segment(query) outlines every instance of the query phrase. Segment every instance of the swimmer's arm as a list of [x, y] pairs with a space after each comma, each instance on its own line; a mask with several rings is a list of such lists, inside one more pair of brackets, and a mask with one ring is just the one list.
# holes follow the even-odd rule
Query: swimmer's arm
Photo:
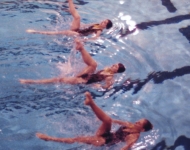
[[99, 37], [100, 37], [100, 36], [102, 32], [102, 30], [98, 30], [96, 33], [95, 37], [92, 37], [96, 39]]
[[112, 119], [112, 122], [117, 124], [125, 126], [129, 126], [134, 125], [132, 123], [125, 121], [118, 120]]
[[114, 80], [113, 82], [113, 77], [107, 77], [105, 80], [105, 85], [102, 86], [102, 88], [106, 89], [110, 88], [113, 84]]
[[98, 83], [94, 83], [93, 86], [93, 87], [98, 88], [108, 89], [110, 86], [104, 85], [102, 85]]
[[129, 150], [134, 144], [135, 143], [136, 143], [139, 137], [139, 134], [131, 134], [126, 137], [126, 141], [127, 145], [122, 148], [121, 150]]
[[88, 41], [92, 41], [96, 40], [101, 36], [99, 35], [103, 32], [100, 30], [99, 30], [95, 33], [97, 34], [93, 37], [82, 40], [85, 42]]
[[28, 29], [30, 30], [26, 30], [26, 32], [35, 34], [39, 34], [54, 35], [62, 35], [73, 36], [77, 36], [80, 34], [74, 31], [69, 30], [61, 31], [42, 31], [32, 30]]
[[96, 23], [86, 24], [81, 23], [81, 28], [87, 28], [95, 24]]
[[93, 86], [93, 87], [97, 88], [101, 88], [102, 86], [102, 85], [98, 83], [94, 83]]

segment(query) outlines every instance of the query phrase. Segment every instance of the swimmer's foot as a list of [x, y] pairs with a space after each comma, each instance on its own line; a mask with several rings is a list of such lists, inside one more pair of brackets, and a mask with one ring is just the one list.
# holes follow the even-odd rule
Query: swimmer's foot
[[49, 136], [45, 134], [40, 133], [36, 133], [36, 137], [38, 137], [38, 138], [48, 141], [53, 139]]
[[86, 99], [85, 100], [84, 104], [87, 105], [91, 105], [93, 102], [91, 95], [89, 92], [85, 92]]
[[34, 80], [31, 80], [19, 79], [19, 82], [22, 84], [26, 84], [35, 83]]
[[37, 33], [37, 31], [31, 29], [27, 29], [29, 30], [26, 30], [26, 32], [31, 33]]

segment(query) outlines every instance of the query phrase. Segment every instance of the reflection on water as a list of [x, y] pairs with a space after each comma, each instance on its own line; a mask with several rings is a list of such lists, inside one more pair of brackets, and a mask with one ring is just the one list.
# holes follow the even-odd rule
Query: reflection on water
[[137, 27], [138, 28], [143, 30], [147, 29], [152, 26], [156, 26], [164, 24], [171, 24], [178, 23], [184, 20], [190, 19], [190, 14], [186, 14], [184, 15], [177, 16], [169, 18], [168, 18], [164, 20], [158, 21], [143, 22], [141, 23], [136, 25]]
[[[150, 29], [148, 28], [152, 27], [165, 24], [171, 24], [178, 23], [182, 21], [190, 19], [190, 14], [185, 14], [187, 15], [182, 15], [169, 18], [168, 18], [164, 20], [156, 21], [144, 22], [137, 24], [136, 25], [137, 28], [143, 30]], [[122, 37], [127, 36], [127, 35], [135, 32], [136, 30], [136, 28], [132, 30], [127, 29], [129, 28], [125, 29], [122, 28], [120, 31], [120, 33]], [[185, 33], [187, 33], [186, 31]]]
[[[133, 90], [132, 94], [137, 94], [142, 88], [144, 86], [150, 81], [152, 81], [156, 84], [159, 84], [166, 80], [171, 79], [189, 74], [190, 74], [190, 66], [185, 66], [181, 68], [178, 68], [170, 72], [168, 71], [164, 71], [152, 72], [147, 75], [147, 78], [143, 79], [130, 79], [130, 78], [124, 81], [122, 85], [116, 86], [113, 87], [114, 91], [108, 96], [110, 96], [114, 95], [116, 93], [121, 90], [124, 92], [130, 91], [132, 88]], [[109, 91], [104, 91], [101, 96], [103, 96], [107, 92]], [[93, 96], [96, 97], [96, 96], [97, 95]]]
[[147, 83], [151, 80], [156, 84], [162, 83], [164, 81], [170, 79], [174, 79], [174, 78], [189, 74], [190, 74], [190, 66], [186, 66], [178, 69], [176, 69], [170, 72], [166, 71], [153, 72], [148, 75], [146, 79], [140, 80], [139, 79], [133, 80], [128, 79], [124, 82], [123, 86], [124, 85], [123, 89], [125, 90], [129, 90], [129, 89], [133, 88], [134, 84], [135, 85], [134, 89], [133, 94], [135, 94]]
[[170, 0], [161, 0], [163, 5], [167, 8], [169, 12], [176, 12], [177, 10], [173, 4]]
[[157, 149], [162, 150], [175, 150], [180, 147], [182, 148], [180, 149], [189, 150], [190, 148], [190, 138], [187, 137], [183, 135], [180, 136], [175, 140], [174, 145], [170, 146], [166, 145], [166, 144], [165, 140], [160, 141], [162, 142], [157, 143], [155, 147], [150, 150], [159, 150]]
[[190, 33], [189, 35], [190, 31], [190, 26], [186, 26], [188, 27], [180, 28], [179, 30], [188, 40], [190, 43]]

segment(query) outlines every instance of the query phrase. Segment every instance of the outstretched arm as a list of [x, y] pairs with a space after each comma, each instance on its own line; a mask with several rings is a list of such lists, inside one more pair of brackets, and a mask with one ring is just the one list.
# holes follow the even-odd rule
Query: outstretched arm
[[54, 35], [62, 35], [73, 36], [77, 36], [80, 34], [74, 31], [69, 30], [59, 31], [40, 31], [28, 29], [27, 31], [26, 29], [26, 32], [35, 34], [39, 34]]

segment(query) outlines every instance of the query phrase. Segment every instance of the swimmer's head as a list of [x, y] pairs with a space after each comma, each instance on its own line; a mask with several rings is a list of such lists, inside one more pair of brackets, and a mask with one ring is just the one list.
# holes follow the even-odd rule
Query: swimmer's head
[[123, 64], [119, 63], [117, 64], [115, 64], [108, 68], [110, 69], [107, 68], [106, 70], [109, 70], [110, 73], [111, 72], [112, 74], [117, 73], [121, 73], [125, 71], [125, 68]]
[[107, 19], [103, 21], [99, 24], [104, 28], [109, 29], [113, 26], [113, 23], [110, 21], [112, 20]]
[[149, 120], [145, 119], [140, 119], [139, 121], [135, 122], [135, 126], [136, 128], [141, 130], [142, 131], [140, 132], [145, 131], [145, 132], [151, 130], [153, 127], [153, 125], [151, 124]]
[[154, 127], [153, 126], [150, 122], [149, 120], [145, 119], [144, 120], [145, 122], [143, 128], [144, 126], [144, 130], [145, 132], [150, 130]]
[[121, 63], [119, 63], [118, 66], [118, 71], [116, 72], [121, 73], [125, 71], [125, 68], [123, 64]]
[[107, 19], [107, 22], [106, 29], [110, 29], [113, 25], [114, 24], [110, 21], [112, 20]]

